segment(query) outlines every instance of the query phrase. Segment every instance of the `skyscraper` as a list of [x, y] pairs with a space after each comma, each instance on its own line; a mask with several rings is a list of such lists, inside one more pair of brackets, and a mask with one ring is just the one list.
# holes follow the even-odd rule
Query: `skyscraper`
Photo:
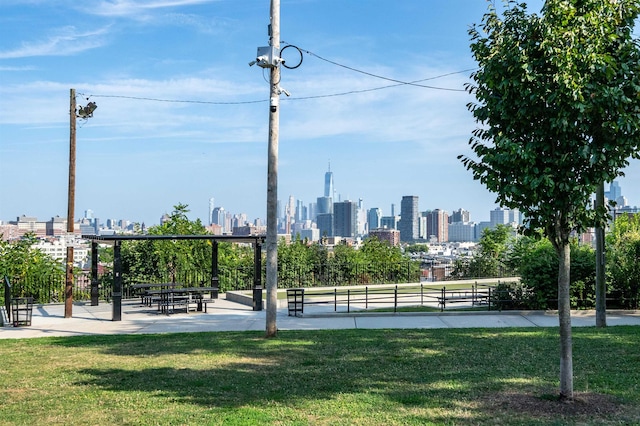
[[463, 222], [465, 223], [470, 222], [470, 212], [464, 209], [461, 208], [456, 211], [452, 212], [452, 214], [450, 217], [450, 222], [453, 223], [459, 222]]
[[605, 192], [605, 197], [611, 201], [613, 201], [617, 202], [618, 198], [622, 196], [621, 188], [618, 182], [614, 180], [610, 183], [609, 190]]
[[222, 232], [229, 231], [229, 229], [225, 227], [226, 220], [225, 209], [222, 207], [216, 207], [212, 210], [211, 219], [211, 224], [216, 224], [220, 226], [222, 230]]
[[400, 238], [401, 242], [411, 242], [419, 238], [418, 207], [418, 196], [403, 196], [401, 202], [401, 215], [399, 224]]
[[356, 213], [357, 211], [357, 204], [349, 200], [342, 202], [334, 203], [334, 236], [349, 237], [356, 237], [357, 217]]
[[426, 212], [426, 238], [430, 239], [434, 237], [437, 242], [445, 242], [449, 240], [449, 234], [448, 236], [449, 226], [448, 215], [446, 211], [438, 209], [432, 211]]
[[372, 208], [368, 210], [367, 219], [369, 231], [376, 229], [381, 227], [381, 222], [382, 214], [380, 209], [378, 208]]
[[214, 200], [214, 198], [210, 198], [209, 201], [209, 217], [208, 224], [211, 225], [214, 223], [213, 220]]
[[330, 170], [330, 162], [329, 164], [329, 168], [325, 175], [324, 193], [324, 197], [329, 197], [333, 198], [334, 194], [334, 190], [333, 175], [331, 171]]

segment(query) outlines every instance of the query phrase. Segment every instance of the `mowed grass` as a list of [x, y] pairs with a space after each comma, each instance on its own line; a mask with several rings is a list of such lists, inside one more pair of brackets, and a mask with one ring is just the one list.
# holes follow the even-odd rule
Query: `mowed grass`
[[338, 330], [334, 331], [282, 331], [271, 340], [256, 332], [231, 332], [104, 336], [0, 340], [0, 424], [130, 425], [209, 424], [250, 425], [372, 425], [479, 424], [533, 425], [560, 424], [640, 424], [640, 329], [636, 327], [611, 327], [604, 329], [574, 328], [574, 369], [578, 406], [591, 395], [605, 396], [615, 407], [585, 412], [553, 408], [561, 404], [550, 398], [558, 389], [559, 341], [557, 329]]

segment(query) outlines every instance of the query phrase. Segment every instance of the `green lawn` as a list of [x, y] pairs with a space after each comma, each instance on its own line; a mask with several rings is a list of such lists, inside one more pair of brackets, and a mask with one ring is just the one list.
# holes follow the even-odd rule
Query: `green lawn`
[[505, 424], [509, 425], [586, 424], [640, 424], [640, 327], [611, 327], [606, 329], [574, 328], [575, 389], [579, 400], [570, 406], [552, 399], [558, 388], [559, 346], [557, 329], [340, 330], [280, 332], [276, 339], [264, 339], [263, 333], [233, 332], [0, 340], [0, 423], [33, 425], [210, 424], [249, 425], [346, 425]]

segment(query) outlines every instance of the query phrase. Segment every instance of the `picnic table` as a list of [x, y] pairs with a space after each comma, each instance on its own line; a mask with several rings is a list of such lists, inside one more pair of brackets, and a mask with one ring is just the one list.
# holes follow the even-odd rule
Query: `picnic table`
[[[218, 287], [183, 287], [179, 284], [173, 283], [163, 283], [159, 284], [134, 284], [132, 288], [143, 289], [142, 299], [142, 303], [148, 306], [152, 306], [154, 302], [158, 302], [158, 311], [167, 314], [175, 312], [176, 308], [185, 309], [188, 314], [190, 309], [193, 305], [195, 311], [202, 312], [207, 312], [207, 307], [208, 303], [212, 303], [218, 296]], [[204, 296], [209, 293], [209, 298]]]
[[141, 297], [141, 302], [143, 305], [150, 306], [155, 302], [158, 301], [159, 297], [154, 298], [153, 293], [158, 294], [160, 293], [151, 289], [160, 289], [158, 290], [174, 288], [180, 284], [172, 282], [170, 283], [140, 283], [131, 285], [130, 288], [135, 291], [135, 293]]

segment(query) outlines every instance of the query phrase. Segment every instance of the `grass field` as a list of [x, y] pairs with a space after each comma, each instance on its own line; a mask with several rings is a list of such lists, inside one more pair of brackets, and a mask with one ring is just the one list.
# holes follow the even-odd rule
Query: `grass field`
[[590, 424], [640, 424], [640, 329], [636, 327], [610, 327], [606, 329], [574, 328], [574, 371], [577, 402], [567, 405], [554, 400], [558, 388], [559, 342], [556, 328], [538, 329], [353, 330], [280, 332], [276, 339], [264, 339], [263, 333], [233, 332], [0, 340], [0, 424], [130, 425], [207, 424], [249, 425], [350, 425], [501, 424], [505, 425]]

